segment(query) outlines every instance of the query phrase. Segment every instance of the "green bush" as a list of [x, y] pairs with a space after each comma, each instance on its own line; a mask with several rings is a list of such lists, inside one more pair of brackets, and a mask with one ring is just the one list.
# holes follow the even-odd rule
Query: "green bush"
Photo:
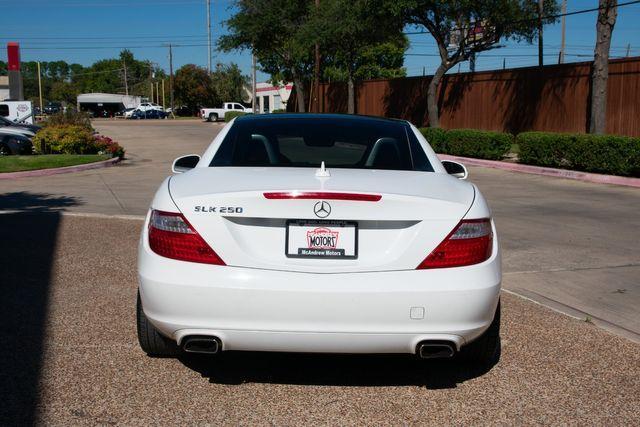
[[567, 134], [540, 132], [526, 132], [518, 135], [515, 142], [520, 146], [519, 161], [522, 163], [541, 166], [579, 170], [583, 171], [628, 176], [640, 176], [640, 138], [608, 135]]
[[229, 111], [225, 113], [225, 118], [224, 116], [225, 122], [228, 122], [235, 118], [239, 116], [243, 116], [249, 113], [247, 113], [240, 111]]
[[510, 150], [513, 140], [513, 135], [506, 133], [469, 129], [461, 129], [445, 130], [437, 128], [422, 128], [420, 130], [435, 151], [439, 153], [461, 156], [495, 160], [501, 160]]
[[275, 109], [270, 113], [276, 114], [287, 113], [287, 110], [285, 109]]
[[93, 132], [81, 126], [71, 125], [64, 126], [60, 125], [55, 126], [49, 125], [38, 132], [33, 139], [33, 144], [37, 154], [109, 154], [113, 157], [117, 157], [124, 158], [125, 151], [124, 148], [110, 138], [102, 135], [94, 135]]
[[70, 109], [65, 112], [60, 112], [48, 117], [46, 121], [42, 124], [46, 127], [51, 126], [79, 126], [89, 130], [93, 131], [89, 114], [84, 112], [80, 112]]
[[424, 128], [421, 128], [420, 131], [431, 146], [433, 150], [439, 153], [444, 153], [445, 140], [445, 136], [446, 130], [439, 128], [435, 128], [428, 127]]
[[41, 154], [94, 154], [97, 152], [95, 146], [95, 139], [91, 131], [82, 126], [72, 125], [48, 125], [38, 132], [33, 139], [33, 144], [36, 151]]
[[500, 160], [509, 152], [514, 138], [511, 134], [498, 132], [466, 129], [454, 129], [446, 132], [446, 142], [445, 149], [447, 154], [484, 159], [496, 160]]

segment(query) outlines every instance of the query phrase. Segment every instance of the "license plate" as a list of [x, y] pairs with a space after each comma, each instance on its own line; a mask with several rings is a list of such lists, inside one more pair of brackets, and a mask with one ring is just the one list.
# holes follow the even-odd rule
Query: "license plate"
[[298, 258], [353, 259], [357, 258], [357, 223], [345, 221], [299, 220], [288, 220], [286, 230], [286, 242], [285, 253], [287, 257]]

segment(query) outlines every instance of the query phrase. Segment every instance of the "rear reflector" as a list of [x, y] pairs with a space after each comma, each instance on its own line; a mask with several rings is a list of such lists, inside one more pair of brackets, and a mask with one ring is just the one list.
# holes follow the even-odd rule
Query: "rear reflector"
[[263, 193], [264, 197], [268, 199], [313, 199], [336, 200], [359, 201], [377, 202], [377, 201], [381, 200], [382, 196], [373, 194], [351, 193], [333, 192], [298, 192], [295, 191], [291, 192], [269, 192]]
[[490, 219], [467, 220], [462, 220], [454, 229], [420, 264], [416, 269], [423, 269], [457, 267], [471, 265], [483, 262], [491, 256], [493, 236]]
[[149, 243], [151, 250], [159, 255], [169, 258], [184, 261], [220, 265], [226, 265], [223, 261], [186, 220], [182, 214], [176, 213], [153, 210], [151, 214], [148, 233]]

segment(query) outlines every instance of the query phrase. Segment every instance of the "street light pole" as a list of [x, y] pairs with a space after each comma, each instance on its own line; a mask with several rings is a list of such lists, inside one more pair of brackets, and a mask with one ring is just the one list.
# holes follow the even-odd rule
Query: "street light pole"
[[561, 47], [559, 61], [562, 65], [565, 60], [565, 45], [566, 23], [566, 18], [567, 4], [567, 0], [563, 0], [562, 6], [562, 10], [561, 27]]
[[212, 71], [212, 64], [211, 43], [211, 26], [210, 5], [210, 0], [206, 0], [207, 10], [207, 23], [208, 45], [208, 71], [210, 75]]
[[43, 105], [42, 92], [41, 73], [41, 68], [40, 61], [38, 61], [37, 64], [38, 77], [39, 95], [40, 113], [42, 116], [43, 112]]
[[257, 97], [256, 92], [257, 92], [256, 85], [257, 85], [256, 80], [256, 58], [252, 51], [252, 104], [253, 112], [254, 114], [258, 113], [257, 101]]
[[542, 19], [544, 11], [544, 0], [538, 0], [538, 10], [539, 14], [538, 21], [538, 40], [539, 46], [538, 44], [539, 67], [543, 67], [544, 64], [543, 59], [543, 21]]

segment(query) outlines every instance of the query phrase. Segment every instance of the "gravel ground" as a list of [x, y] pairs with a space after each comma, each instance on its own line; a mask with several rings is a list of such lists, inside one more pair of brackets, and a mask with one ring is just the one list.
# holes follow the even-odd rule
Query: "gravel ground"
[[478, 372], [469, 367], [449, 362], [428, 363], [405, 356], [342, 356], [251, 353], [229, 353], [215, 358], [151, 359], [138, 348], [135, 330], [136, 244], [141, 223], [135, 220], [82, 218], [47, 214], [0, 216], [0, 246], [7, 255], [2, 261], [6, 305], [0, 316], [2, 323], [0, 359], [0, 418], [2, 423], [81, 424], [299, 424], [555, 424], [640, 425], [640, 346], [581, 321], [565, 316], [509, 294], [503, 294], [503, 348], [501, 361], [488, 372]]

